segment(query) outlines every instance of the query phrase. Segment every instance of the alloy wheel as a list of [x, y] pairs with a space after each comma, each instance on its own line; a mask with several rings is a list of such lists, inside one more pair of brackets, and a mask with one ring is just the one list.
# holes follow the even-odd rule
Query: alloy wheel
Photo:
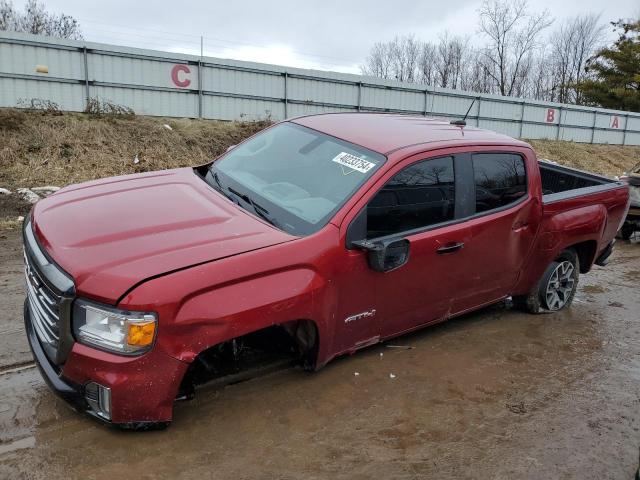
[[554, 270], [548, 281], [545, 293], [547, 308], [554, 311], [559, 310], [566, 305], [570, 298], [575, 284], [574, 274], [575, 266], [569, 261], [565, 260], [558, 264]]

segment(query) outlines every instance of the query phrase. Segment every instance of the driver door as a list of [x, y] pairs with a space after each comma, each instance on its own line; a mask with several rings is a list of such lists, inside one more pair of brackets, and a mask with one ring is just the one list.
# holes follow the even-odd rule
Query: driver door
[[[359, 215], [361, 224], [366, 224], [366, 242], [399, 239], [406, 239], [409, 243], [409, 253], [407, 261], [401, 267], [385, 272], [374, 272], [374, 281], [377, 324], [381, 338], [393, 336], [420, 326], [448, 317], [456, 292], [464, 283], [471, 264], [464, 246], [470, 239], [469, 227], [463, 222], [455, 221], [466, 213], [456, 206], [456, 198], [466, 194], [459, 185], [456, 189], [453, 155], [427, 159], [423, 156], [409, 161], [372, 197], [367, 206]], [[362, 261], [367, 262], [367, 252], [362, 252]]]

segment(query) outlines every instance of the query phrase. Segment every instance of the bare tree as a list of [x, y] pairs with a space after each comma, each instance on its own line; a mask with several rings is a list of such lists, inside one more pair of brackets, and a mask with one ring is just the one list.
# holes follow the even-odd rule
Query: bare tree
[[529, 77], [527, 96], [537, 100], [546, 101], [557, 101], [556, 95], [557, 93], [554, 87], [553, 72], [554, 65], [550, 55], [544, 51], [540, 51], [538, 55], [534, 56], [532, 60], [533, 64], [531, 75]]
[[360, 67], [362, 74], [387, 79], [393, 78], [393, 63], [390, 43], [378, 42], [373, 45], [373, 46], [369, 55], [365, 61]]
[[412, 35], [409, 35], [401, 37], [397, 36], [391, 42], [379, 42], [375, 44], [365, 62], [360, 68], [363, 74], [375, 76], [387, 79], [395, 79], [400, 81], [415, 82], [418, 80], [418, 70], [421, 52], [421, 43]]
[[7, 30], [18, 31], [28, 33], [45, 35], [63, 38], [78, 39], [82, 39], [82, 35], [78, 21], [74, 18], [68, 15], [62, 14], [54, 14], [47, 12], [43, 4], [36, 0], [28, 0], [25, 5], [24, 12], [19, 12], [14, 9], [13, 4], [10, 0], [0, 0], [0, 30]]
[[460, 37], [451, 37], [446, 33], [441, 36], [438, 44], [436, 48], [436, 75], [438, 86], [452, 88], [458, 88], [461, 80], [463, 67], [468, 49], [468, 40]]
[[599, 46], [603, 37], [604, 27], [601, 23], [598, 15], [586, 14], [567, 20], [554, 31], [551, 37], [551, 51], [550, 56], [552, 65], [553, 87], [558, 101], [566, 103], [581, 103], [580, 93], [574, 88], [575, 84], [583, 80], [585, 73], [584, 68], [588, 58], [592, 56]]
[[418, 72], [418, 81], [428, 85], [436, 85], [436, 67], [437, 57], [436, 48], [432, 43], [426, 42], [421, 45], [421, 51], [419, 59]]
[[492, 93], [566, 103], [582, 103], [580, 93], [575, 87], [588, 73], [585, 68], [587, 61], [600, 46], [604, 28], [598, 15], [584, 14], [564, 21], [548, 37], [543, 34], [552, 22], [547, 11], [530, 14], [526, 0], [484, 0], [480, 12], [480, 32], [488, 41], [486, 45], [474, 47], [469, 39], [444, 33], [437, 42], [422, 42], [412, 35], [397, 37], [389, 42], [375, 44], [361, 71], [380, 77], [481, 93]]
[[462, 73], [460, 85], [460, 89], [480, 93], [495, 93], [496, 91], [493, 80], [488, 74], [482, 56], [482, 52], [477, 49], [470, 49], [467, 55], [467, 59], [465, 63], [465, 67], [462, 69]]
[[537, 14], [529, 14], [527, 0], [484, 0], [480, 10], [480, 31], [488, 38], [489, 42], [484, 52], [485, 66], [487, 73], [493, 80], [500, 94], [505, 95], [513, 95], [516, 91], [521, 89], [521, 84], [524, 78], [523, 71], [527, 69], [534, 51], [540, 46], [541, 32], [552, 24], [548, 10]]
[[420, 53], [420, 43], [416, 40], [414, 34], [401, 37], [396, 37], [391, 44], [391, 50], [395, 68], [395, 79], [400, 81], [415, 82], [416, 78], [417, 69]]
[[12, 2], [5, 0], [0, 0], [0, 31], [15, 30], [17, 29], [16, 20], [16, 13], [13, 7]]

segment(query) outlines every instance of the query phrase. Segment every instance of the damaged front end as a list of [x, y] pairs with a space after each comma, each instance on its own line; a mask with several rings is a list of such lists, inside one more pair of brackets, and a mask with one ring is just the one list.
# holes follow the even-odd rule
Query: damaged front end
[[203, 387], [219, 387], [237, 383], [299, 365], [306, 371], [314, 371], [318, 345], [317, 329], [313, 321], [300, 320], [272, 326], [215, 345], [201, 352], [190, 365], [180, 386], [176, 401], [190, 400], [194, 397], [196, 389]]

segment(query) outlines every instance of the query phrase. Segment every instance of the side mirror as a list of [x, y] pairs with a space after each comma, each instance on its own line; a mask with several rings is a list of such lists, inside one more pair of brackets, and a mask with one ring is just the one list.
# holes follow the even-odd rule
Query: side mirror
[[357, 248], [367, 250], [369, 267], [374, 270], [380, 272], [388, 272], [398, 268], [407, 263], [409, 258], [410, 242], [406, 239], [389, 239], [391, 240], [372, 241], [374, 242], [364, 241], [359, 241], [351, 243]]

